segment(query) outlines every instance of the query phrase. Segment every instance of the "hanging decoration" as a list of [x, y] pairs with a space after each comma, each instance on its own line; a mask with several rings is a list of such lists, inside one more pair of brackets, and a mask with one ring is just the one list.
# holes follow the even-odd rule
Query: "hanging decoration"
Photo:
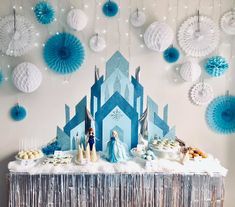
[[84, 48], [81, 42], [78, 38], [71, 34], [67, 33], [63, 32], [65, 33], [60, 33], [55, 35], [48, 39], [45, 45], [43, 53], [44, 59], [47, 64], [49, 68], [58, 73], [63, 74], [69, 74], [74, 72], [79, 69], [82, 64], [84, 61], [85, 53]]
[[132, 26], [136, 27], [140, 27], [144, 25], [146, 21], [146, 16], [144, 12], [139, 10], [138, 8], [132, 13], [131, 13], [130, 17], [130, 21], [132, 25]]
[[41, 1], [37, 3], [34, 8], [34, 11], [37, 21], [42, 24], [49, 24], [53, 22], [55, 18], [55, 12], [51, 4], [45, 1]]
[[200, 16], [198, 11], [198, 15], [196, 16], [191, 17], [184, 22], [181, 26], [178, 32], [178, 41], [180, 46], [186, 54], [195, 57], [203, 57], [208, 55], [213, 52], [216, 48], [219, 42], [219, 30], [217, 26], [213, 21], [213, 20], [208, 17], [204, 16]]
[[15, 9], [14, 11], [14, 15], [7, 16], [5, 17], [0, 20], [0, 50], [7, 55], [12, 56], [21, 56], [27, 53], [33, 47], [35, 34], [34, 33], [34, 28], [30, 21], [24, 17], [15, 14]]
[[204, 67], [205, 67], [206, 72], [211, 76], [216, 77], [218, 77], [222, 75], [228, 70], [229, 66], [229, 65], [225, 58], [224, 58], [220, 56], [215, 56], [208, 58], [206, 62]]
[[77, 31], [82, 31], [86, 26], [88, 22], [88, 18], [84, 11], [83, 11], [79, 9], [73, 9], [71, 10], [70, 10], [67, 16], [67, 24], [73, 29]]
[[113, 17], [117, 15], [119, 8], [118, 9], [118, 4], [116, 2], [109, 0], [105, 3], [104, 4], [102, 8], [103, 14], [107, 17]]
[[106, 42], [104, 38], [102, 37], [101, 37], [98, 33], [94, 35], [90, 38], [89, 43], [89, 45], [92, 51], [96, 52], [100, 52], [104, 50], [106, 46]]
[[218, 133], [224, 134], [228, 134], [235, 133], [235, 96], [227, 95], [223, 96], [221, 96], [214, 99], [209, 105], [206, 112], [206, 119], [208, 124], [211, 129]]
[[172, 43], [174, 39], [174, 33], [172, 29], [164, 22], [157, 21], [153, 23], [147, 28], [147, 29], [144, 34], [144, 41], [147, 47], [152, 50], [159, 52], [162, 52], [168, 48]]
[[4, 75], [2, 71], [0, 69], [0, 86], [3, 84], [4, 80]]
[[28, 62], [24, 62], [20, 64], [14, 69], [14, 70], [12, 74], [12, 79], [14, 84], [17, 89], [25, 93], [31, 93], [38, 89], [41, 84], [42, 80], [42, 76], [40, 70], [33, 64]]
[[183, 80], [190, 82], [192, 82], [198, 80], [201, 75], [201, 68], [199, 64], [194, 60], [189, 60], [187, 61], [181, 65], [180, 72], [180, 74]]
[[21, 106], [18, 104], [17, 104], [11, 108], [10, 113], [11, 118], [15, 121], [20, 121], [24, 119], [25, 119], [25, 118], [27, 114], [26, 109], [22, 106]]
[[197, 105], [205, 105], [209, 103], [212, 100], [213, 96], [213, 90], [211, 86], [203, 81], [203, 82], [198, 83], [194, 85], [193, 86], [190, 91], [190, 98], [192, 102], [193, 103]]
[[180, 56], [179, 50], [176, 48], [172, 46], [170, 47], [164, 51], [163, 56], [166, 62], [170, 63], [174, 63], [174, 62], [178, 61], [178, 60]]
[[226, 34], [231, 35], [235, 35], [235, 10], [233, 9], [229, 11], [224, 14], [221, 19], [220, 24], [222, 29]]

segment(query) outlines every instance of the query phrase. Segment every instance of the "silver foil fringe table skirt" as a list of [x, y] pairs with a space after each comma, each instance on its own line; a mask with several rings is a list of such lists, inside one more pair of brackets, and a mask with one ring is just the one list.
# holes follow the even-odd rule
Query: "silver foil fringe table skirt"
[[224, 202], [224, 177], [218, 175], [214, 177], [203, 174], [167, 174], [159, 173], [137, 174], [51, 174], [33, 175], [17, 173], [11, 173], [8, 175], [9, 187], [9, 207], [98, 207], [222, 207]]

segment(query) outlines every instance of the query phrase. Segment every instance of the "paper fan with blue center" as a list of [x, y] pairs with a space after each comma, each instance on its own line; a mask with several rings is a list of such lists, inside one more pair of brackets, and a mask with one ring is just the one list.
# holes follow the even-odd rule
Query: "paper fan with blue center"
[[224, 134], [228, 134], [235, 133], [235, 96], [227, 95], [225, 96], [221, 96], [214, 99], [209, 105], [206, 111], [206, 119], [208, 124], [211, 129], [218, 133]]
[[54, 21], [55, 17], [55, 12], [51, 4], [50, 3], [43, 1], [39, 1], [41, 2], [37, 3], [34, 9], [34, 11], [37, 21], [42, 24], [49, 24]]
[[45, 45], [43, 53], [44, 59], [50, 69], [51, 69], [57, 73], [62, 74], [69, 74], [74, 72], [79, 69], [82, 64], [84, 61], [85, 53], [84, 48], [81, 42], [78, 38], [71, 34], [67, 33], [60, 33], [55, 35], [48, 39]]

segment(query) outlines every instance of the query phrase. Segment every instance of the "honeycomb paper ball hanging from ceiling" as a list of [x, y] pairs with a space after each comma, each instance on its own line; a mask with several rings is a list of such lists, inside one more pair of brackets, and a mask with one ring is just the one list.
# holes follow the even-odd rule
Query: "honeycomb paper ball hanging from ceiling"
[[102, 8], [103, 14], [107, 17], [112, 17], [116, 16], [116, 13], [117, 15], [119, 9], [117, 3], [113, 1], [109, 0], [105, 3], [104, 4]]
[[204, 67], [205, 67], [206, 72], [211, 76], [216, 77], [218, 77], [222, 75], [228, 70], [229, 66], [229, 65], [225, 58], [224, 58], [220, 56], [214, 56], [212, 57], [207, 59], [207, 60]]
[[26, 109], [24, 107], [17, 104], [18, 105], [13, 106], [10, 110], [10, 114], [11, 118], [15, 121], [22, 121], [24, 118], [25, 120], [25, 118], [27, 114]]
[[82, 31], [86, 26], [88, 22], [88, 18], [87, 16], [82, 10], [78, 9], [73, 9], [71, 10], [70, 10], [67, 16], [67, 24], [73, 29], [77, 31]]
[[213, 20], [205, 16], [200, 16], [199, 19], [199, 23], [198, 20], [198, 16], [193, 16], [186, 20], [180, 27], [178, 33], [178, 41], [180, 46], [186, 54], [195, 57], [201, 57], [206, 56], [213, 52], [216, 48], [218, 46], [219, 40], [219, 30], [217, 26], [213, 21]]
[[203, 82], [201, 82], [196, 84], [190, 89], [190, 93], [189, 95], [192, 102], [197, 105], [205, 105], [209, 103], [212, 100], [213, 96], [213, 91], [212, 87], [208, 84]]
[[85, 54], [84, 48], [81, 42], [78, 38], [71, 34], [67, 33], [60, 33], [55, 35], [48, 39], [45, 45], [43, 53], [44, 59], [47, 64], [51, 70], [52, 69], [55, 72], [62, 74], [69, 74], [74, 72], [79, 69], [82, 64], [84, 60]]
[[192, 82], [198, 80], [201, 74], [201, 68], [199, 64], [194, 60], [189, 60], [187, 61], [181, 65], [180, 72], [180, 74], [183, 80], [190, 82]]
[[235, 11], [234, 9], [231, 11], [229, 11], [224, 14], [221, 19], [220, 22], [221, 27], [224, 32], [229, 35], [235, 35]]
[[218, 133], [224, 134], [228, 134], [235, 133], [235, 96], [227, 95], [225, 96], [221, 96], [214, 99], [208, 106], [206, 112], [206, 120], [209, 127], [213, 130]]
[[106, 46], [106, 42], [105, 39], [97, 34], [96, 34], [92, 36], [89, 41], [89, 45], [92, 51], [93, 50], [95, 52], [100, 52], [104, 50]]
[[12, 79], [14, 84], [17, 89], [25, 93], [31, 93], [38, 89], [41, 84], [42, 80], [42, 76], [40, 70], [33, 64], [28, 62], [24, 62], [20, 64], [13, 70], [12, 77]]
[[163, 52], [165, 50], [172, 44], [174, 37], [174, 32], [166, 23], [158, 21], [153, 23], [147, 28], [147, 29], [144, 34], [144, 41], [147, 47], [152, 50], [159, 52]]
[[42, 24], [49, 24], [54, 21], [55, 17], [55, 12], [51, 4], [47, 2], [43, 1], [41, 1], [37, 3], [34, 8], [34, 11], [37, 21]]
[[140, 27], [144, 25], [146, 21], [146, 16], [144, 12], [139, 10], [138, 8], [137, 10], [131, 13], [130, 17], [130, 21], [132, 25], [132, 26], [136, 27]]
[[[21, 56], [25, 54], [31, 49], [33, 48], [34, 43], [35, 39], [35, 35], [34, 28], [30, 21], [28, 21], [25, 17], [18, 15], [17, 14], [15, 19], [13, 14], [0, 19], [0, 50], [7, 55], [12, 56]], [[14, 27], [14, 22], [16, 23], [15, 25]]]
[[172, 63], [176, 62], [179, 58], [180, 54], [178, 49], [174, 47], [170, 47], [164, 51], [163, 56], [166, 61], [166, 62], [171, 63]]

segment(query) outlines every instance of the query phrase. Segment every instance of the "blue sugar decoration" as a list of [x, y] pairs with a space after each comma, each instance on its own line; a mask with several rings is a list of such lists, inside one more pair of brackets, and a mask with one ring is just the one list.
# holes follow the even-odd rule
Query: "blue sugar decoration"
[[4, 80], [4, 76], [2, 71], [0, 69], [0, 85], [2, 85]]
[[42, 24], [49, 24], [54, 21], [55, 17], [55, 12], [51, 4], [47, 2], [43, 1], [41, 1], [35, 5], [34, 11], [37, 21]]
[[57, 141], [55, 141], [46, 146], [42, 148], [42, 152], [46, 155], [53, 155], [55, 151], [57, 151], [61, 150], [61, 147]]
[[179, 59], [180, 55], [179, 50], [177, 48], [173, 47], [170, 47], [164, 51], [163, 56], [166, 62], [170, 63], [174, 63], [175, 62]]
[[204, 67], [205, 67], [206, 72], [211, 76], [216, 77], [218, 77], [222, 75], [228, 70], [229, 66], [229, 65], [226, 59], [220, 56], [214, 56], [212, 57], [207, 59], [207, 60]]
[[45, 45], [43, 53], [44, 59], [50, 69], [60, 74], [69, 74], [74, 72], [79, 69], [82, 64], [84, 61], [85, 53], [84, 48], [81, 42], [78, 38], [71, 34], [67, 33], [60, 33], [55, 35], [48, 39]]
[[208, 124], [211, 129], [218, 133], [224, 134], [228, 134], [235, 133], [235, 96], [221, 96], [216, 98], [211, 102], [207, 108], [206, 113], [206, 119]]
[[12, 107], [10, 111], [10, 115], [12, 119], [16, 121], [20, 121], [24, 119], [25, 118], [27, 114], [26, 110], [23, 106], [17, 105], [13, 107]]
[[102, 10], [105, 16], [109, 17], [113, 17], [118, 13], [119, 7], [118, 9], [118, 4], [113, 1], [109, 1], [111, 0], [107, 1], [108, 2], [104, 3]]

